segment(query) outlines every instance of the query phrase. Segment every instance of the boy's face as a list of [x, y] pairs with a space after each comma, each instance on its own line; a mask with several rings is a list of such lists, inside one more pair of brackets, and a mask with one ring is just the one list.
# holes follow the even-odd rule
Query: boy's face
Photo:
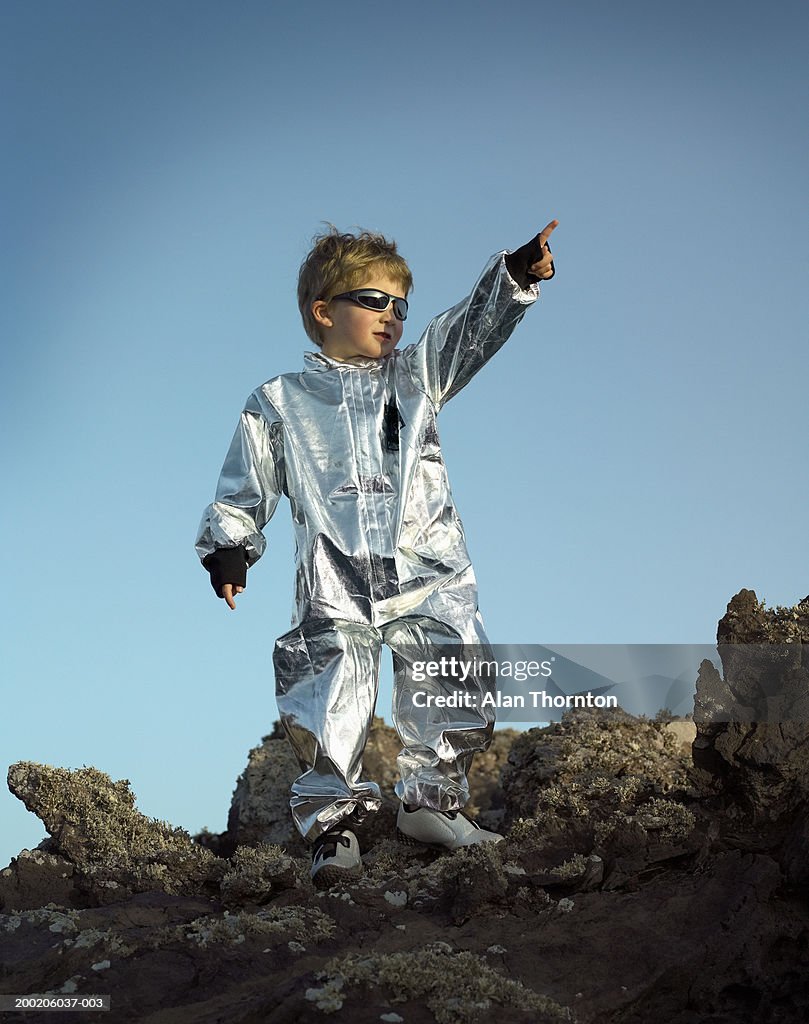
[[[381, 358], [390, 354], [401, 339], [403, 331], [403, 322], [396, 318], [391, 302], [384, 311], [367, 309], [351, 301], [333, 300], [328, 303], [320, 301], [314, 303], [312, 309], [323, 339], [321, 349], [326, 356], [343, 361], [357, 357], [370, 358]], [[394, 281], [383, 271], [378, 272], [370, 269], [368, 277], [355, 287], [381, 290], [393, 296], [404, 298], [401, 284]]]

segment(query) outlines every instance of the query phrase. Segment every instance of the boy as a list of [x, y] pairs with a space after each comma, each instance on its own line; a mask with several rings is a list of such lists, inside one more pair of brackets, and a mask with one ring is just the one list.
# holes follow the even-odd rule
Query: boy
[[[404, 746], [398, 758], [398, 832], [402, 839], [449, 848], [503, 840], [459, 813], [469, 798], [467, 773], [474, 753], [490, 745], [495, 716], [489, 708], [420, 706], [407, 670], [414, 660], [430, 660], [461, 644], [486, 649], [488, 643], [478, 611], [476, 582], [442, 458], [435, 421], [436, 412], [497, 352], [538, 294], [538, 282], [555, 274], [548, 242], [557, 220], [520, 249], [492, 257], [468, 298], [432, 320], [418, 343], [398, 351], [413, 277], [393, 242], [373, 233], [341, 234], [334, 229], [318, 237], [299, 270], [298, 301], [306, 332], [321, 351], [305, 353], [305, 370], [271, 379], [249, 397], [224, 464], [214, 503], [204, 512], [196, 546], [216, 592], [232, 610], [246, 585], [246, 573], [264, 551], [263, 531], [282, 493], [290, 499], [297, 546], [296, 607], [292, 630], [276, 641], [273, 661], [280, 718], [303, 772], [292, 785], [291, 811], [297, 828], [313, 846], [312, 879], [325, 886], [362, 871], [358, 841], [350, 827], [381, 806], [379, 786], [359, 776], [375, 705], [381, 644], [388, 644], [394, 657], [393, 723]], [[470, 677], [463, 682], [473, 704], [490, 687], [487, 680]]]

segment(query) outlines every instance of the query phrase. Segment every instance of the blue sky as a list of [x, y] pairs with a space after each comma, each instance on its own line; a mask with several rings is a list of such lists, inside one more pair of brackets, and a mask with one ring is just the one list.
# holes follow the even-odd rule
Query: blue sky
[[[806, 4], [596, 2], [344, 4], [32, 2], [7, 0], [0, 12], [2, 96], [2, 404], [6, 514], [1, 764], [28, 759], [71, 768], [87, 764], [131, 781], [141, 811], [190, 829], [224, 830], [233, 786], [248, 754], [276, 719], [270, 650], [290, 619], [293, 575], [291, 528], [283, 505], [267, 530], [269, 548], [234, 614], [215, 599], [191, 547], [244, 399], [264, 379], [299, 367], [307, 347], [294, 297], [297, 268], [322, 221], [373, 228], [396, 238], [416, 277], [404, 342], [414, 341], [430, 316], [463, 297], [491, 252], [520, 245], [554, 216], [557, 275], [503, 352], [441, 415], [442, 442], [480, 584], [482, 611], [494, 643], [708, 643], [731, 595], [748, 586], [771, 604], [793, 604], [809, 592], [806, 552], [806, 269]], [[6, 791], [0, 792], [0, 863], [44, 837], [37, 819]], [[384, 687], [377, 711], [389, 719], [389, 691]]]

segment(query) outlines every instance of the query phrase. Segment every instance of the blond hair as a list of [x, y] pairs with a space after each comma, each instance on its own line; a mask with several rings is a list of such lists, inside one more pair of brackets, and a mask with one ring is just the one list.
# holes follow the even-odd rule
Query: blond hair
[[359, 234], [341, 233], [333, 225], [329, 225], [329, 231], [313, 237], [312, 248], [301, 264], [298, 281], [298, 303], [306, 333], [315, 344], [322, 346], [322, 339], [311, 309], [313, 302], [320, 299], [328, 302], [336, 295], [362, 286], [371, 268], [377, 268], [400, 285], [405, 297], [413, 286], [412, 274], [404, 258], [398, 254], [395, 241], [386, 239], [383, 235], [363, 230]]

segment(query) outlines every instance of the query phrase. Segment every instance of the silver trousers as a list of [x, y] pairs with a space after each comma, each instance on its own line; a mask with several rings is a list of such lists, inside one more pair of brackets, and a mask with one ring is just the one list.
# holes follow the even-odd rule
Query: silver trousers
[[367, 812], [378, 810], [382, 802], [378, 783], [361, 778], [363, 752], [369, 735], [377, 698], [380, 654], [383, 643], [392, 650], [394, 670], [392, 720], [403, 746], [396, 763], [401, 777], [394, 790], [399, 798], [410, 804], [448, 811], [461, 808], [470, 799], [467, 775], [474, 753], [488, 748], [496, 716], [491, 706], [481, 706], [481, 697], [494, 688], [485, 674], [470, 675], [462, 684], [472, 707], [417, 706], [425, 697], [412, 698], [420, 691], [434, 695], [458, 691], [458, 680], [434, 678], [418, 683], [412, 680], [414, 661], [439, 661], [442, 656], [479, 657], [490, 649], [478, 613], [463, 627], [416, 614], [379, 625], [325, 619], [305, 621], [277, 640], [274, 653], [277, 702], [282, 723], [303, 773], [293, 782], [290, 806], [296, 827], [309, 842], [352, 813], [361, 820]]

